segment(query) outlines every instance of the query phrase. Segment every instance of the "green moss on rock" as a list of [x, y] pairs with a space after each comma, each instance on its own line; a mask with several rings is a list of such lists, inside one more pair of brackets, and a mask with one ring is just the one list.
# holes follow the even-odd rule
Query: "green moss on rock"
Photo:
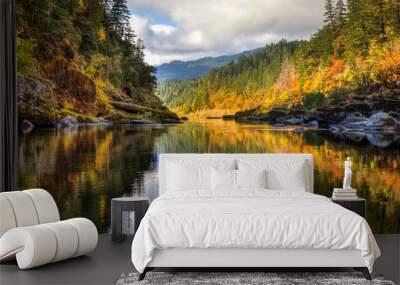
[[17, 76], [17, 94], [19, 118], [20, 122], [26, 119], [37, 125], [49, 125], [54, 124], [59, 114], [56, 100], [53, 95], [54, 86], [52, 82], [31, 76]]

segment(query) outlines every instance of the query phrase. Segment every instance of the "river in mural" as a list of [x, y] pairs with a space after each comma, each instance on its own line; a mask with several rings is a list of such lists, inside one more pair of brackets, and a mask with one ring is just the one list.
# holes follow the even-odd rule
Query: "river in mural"
[[158, 196], [158, 154], [163, 153], [312, 153], [315, 161], [315, 193], [330, 197], [333, 187], [341, 186], [343, 175], [343, 162], [346, 156], [353, 158], [353, 185], [358, 191], [359, 196], [367, 198], [367, 219], [374, 233], [400, 233], [400, 148], [397, 142], [386, 148], [378, 148], [370, 143], [374, 141], [364, 137], [354, 139], [333, 137], [327, 130], [306, 130], [297, 132], [290, 128], [284, 129], [275, 129], [267, 124], [250, 124], [219, 120], [208, 120], [175, 125], [152, 125], [113, 127], [81, 127], [64, 130], [50, 129], [39, 129], [20, 137], [19, 152], [19, 189], [40, 187], [48, 190], [54, 196], [63, 218], [82, 216], [92, 219], [102, 233], [108, 231], [110, 223], [110, 198], [126, 195], [144, 195], [153, 200]]

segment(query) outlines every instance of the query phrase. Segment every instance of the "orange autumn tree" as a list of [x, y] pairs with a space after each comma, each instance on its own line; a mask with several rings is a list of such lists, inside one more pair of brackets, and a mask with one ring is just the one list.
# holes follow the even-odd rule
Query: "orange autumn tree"
[[400, 39], [398, 39], [389, 43], [384, 46], [382, 54], [378, 58], [378, 63], [374, 66], [373, 71], [375, 75], [377, 83], [382, 85], [389, 89], [400, 88]]
[[330, 65], [326, 66], [321, 66], [316, 69], [313, 73], [304, 78], [302, 92], [307, 93], [320, 92], [326, 94], [336, 89], [343, 87], [345, 83], [344, 80], [344, 72], [346, 68], [346, 64], [344, 60], [337, 58], [333, 58]]
[[270, 89], [266, 98], [264, 106], [268, 108], [269, 107], [287, 107], [289, 108], [301, 105], [302, 101], [302, 97], [300, 85], [299, 77], [297, 73], [293, 64], [286, 60], [282, 65], [281, 71], [279, 76], [276, 82]]

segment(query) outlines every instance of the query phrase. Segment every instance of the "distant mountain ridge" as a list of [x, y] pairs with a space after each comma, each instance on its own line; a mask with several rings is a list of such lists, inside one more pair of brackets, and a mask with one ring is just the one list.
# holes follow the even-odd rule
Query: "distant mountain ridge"
[[186, 61], [174, 61], [167, 63], [161, 65], [157, 67], [156, 77], [158, 82], [162, 82], [167, 80], [178, 79], [191, 79], [199, 77], [205, 75], [213, 68], [219, 67], [227, 64], [233, 61], [236, 61], [239, 57], [244, 56], [250, 55], [260, 50], [261, 48], [245, 51], [237, 54], [231, 55], [226, 55], [215, 57], [204, 57], [196, 60]]

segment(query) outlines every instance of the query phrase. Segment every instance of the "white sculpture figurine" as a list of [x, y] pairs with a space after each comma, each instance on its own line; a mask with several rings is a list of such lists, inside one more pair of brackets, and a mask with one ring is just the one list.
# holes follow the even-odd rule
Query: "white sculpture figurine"
[[350, 157], [347, 157], [347, 158], [344, 164], [345, 168], [344, 175], [343, 185], [343, 189], [352, 189], [351, 186], [352, 171], [351, 169], [352, 163]]

